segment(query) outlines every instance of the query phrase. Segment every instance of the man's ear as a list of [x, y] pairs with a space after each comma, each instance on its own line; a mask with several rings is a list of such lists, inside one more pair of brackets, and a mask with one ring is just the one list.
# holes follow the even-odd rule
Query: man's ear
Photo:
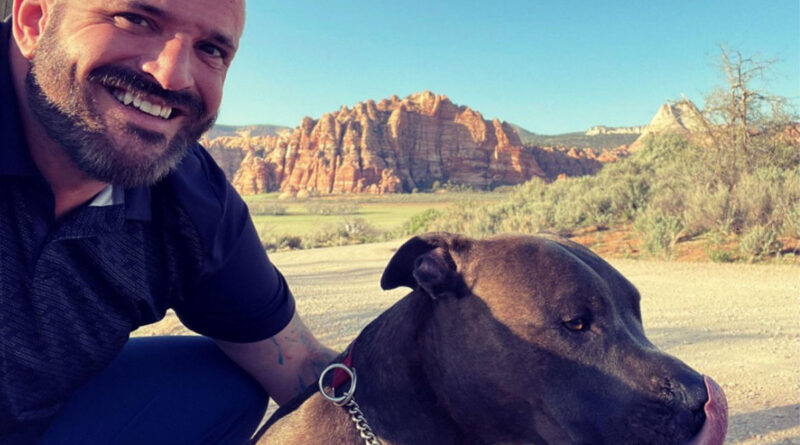
[[21, 53], [28, 60], [32, 59], [41, 37], [43, 31], [47, 25], [48, 19], [52, 10], [52, 0], [16, 0], [14, 4], [12, 15], [13, 31], [14, 38]]

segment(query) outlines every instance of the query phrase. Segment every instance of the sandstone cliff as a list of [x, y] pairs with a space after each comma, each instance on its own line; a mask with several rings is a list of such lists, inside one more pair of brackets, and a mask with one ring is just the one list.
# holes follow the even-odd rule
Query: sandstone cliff
[[256, 156], [262, 157], [274, 147], [278, 139], [276, 136], [258, 136], [252, 137], [247, 134], [243, 134], [238, 136], [226, 136], [209, 139], [206, 137], [200, 139], [200, 144], [204, 146], [225, 173], [227, 178], [232, 181], [248, 153], [252, 153]]
[[693, 102], [685, 98], [676, 102], [663, 104], [651, 121], [645, 128], [641, 135], [631, 146], [631, 150], [635, 150], [641, 145], [645, 138], [655, 134], [664, 134], [671, 133], [694, 136], [708, 133], [708, 124], [700, 111]]
[[578, 149], [574, 147], [530, 147], [537, 162], [545, 173], [546, 177], [551, 180], [563, 177], [590, 175], [598, 172], [604, 164], [616, 162], [629, 155], [629, 149], [626, 144], [612, 149], [605, 150], [585, 149]]
[[411, 95], [403, 99], [394, 96], [376, 103], [371, 100], [324, 115], [316, 120], [306, 117], [297, 128], [269, 141], [260, 153], [252, 148], [242, 150], [242, 166], [234, 177], [233, 184], [242, 193], [258, 193], [278, 190], [290, 194], [308, 191], [324, 194], [355, 193], [394, 193], [428, 188], [435, 182], [450, 182], [483, 189], [498, 185], [522, 183], [534, 176], [545, 177], [532, 152], [522, 145], [516, 132], [505, 122], [485, 120], [480, 113], [467, 107], [453, 104], [446, 96], [425, 92]]

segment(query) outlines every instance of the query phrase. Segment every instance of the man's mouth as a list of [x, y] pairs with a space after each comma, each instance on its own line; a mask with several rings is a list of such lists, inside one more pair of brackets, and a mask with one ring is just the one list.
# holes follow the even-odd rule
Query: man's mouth
[[173, 115], [173, 107], [161, 102], [156, 99], [128, 89], [124, 89], [109, 87], [111, 94], [123, 105], [137, 109], [142, 112], [168, 121]]

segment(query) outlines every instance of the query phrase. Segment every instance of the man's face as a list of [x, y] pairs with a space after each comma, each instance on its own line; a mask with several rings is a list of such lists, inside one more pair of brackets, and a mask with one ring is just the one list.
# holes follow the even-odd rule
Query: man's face
[[164, 176], [183, 156], [190, 145], [213, 124], [221, 99], [224, 80], [243, 28], [244, 14], [243, 0], [58, 0], [50, 12], [50, 17], [35, 50], [26, 82], [26, 95], [31, 108], [51, 137], [63, 147], [77, 166], [91, 177], [127, 187], [150, 184]]

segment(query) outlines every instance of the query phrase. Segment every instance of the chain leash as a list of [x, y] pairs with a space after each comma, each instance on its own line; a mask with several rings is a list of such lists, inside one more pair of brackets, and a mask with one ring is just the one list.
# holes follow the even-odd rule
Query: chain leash
[[[321, 374], [318, 382], [321, 394], [327, 399], [336, 405], [346, 409], [360, 436], [364, 441], [366, 445], [381, 445], [381, 443], [372, 431], [363, 413], [354, 398], [357, 380], [356, 377], [355, 368], [351, 368], [343, 364], [335, 363], [327, 367]], [[324, 390], [323, 380], [326, 374], [335, 369], [340, 369], [346, 373], [350, 378], [351, 384], [349, 390], [339, 397], [334, 395], [330, 395]]]
[[380, 441], [377, 438], [372, 431], [365, 418], [363, 413], [355, 400], [351, 399], [346, 406], [347, 410], [359, 433], [361, 438], [364, 439], [366, 445], [381, 445]]

